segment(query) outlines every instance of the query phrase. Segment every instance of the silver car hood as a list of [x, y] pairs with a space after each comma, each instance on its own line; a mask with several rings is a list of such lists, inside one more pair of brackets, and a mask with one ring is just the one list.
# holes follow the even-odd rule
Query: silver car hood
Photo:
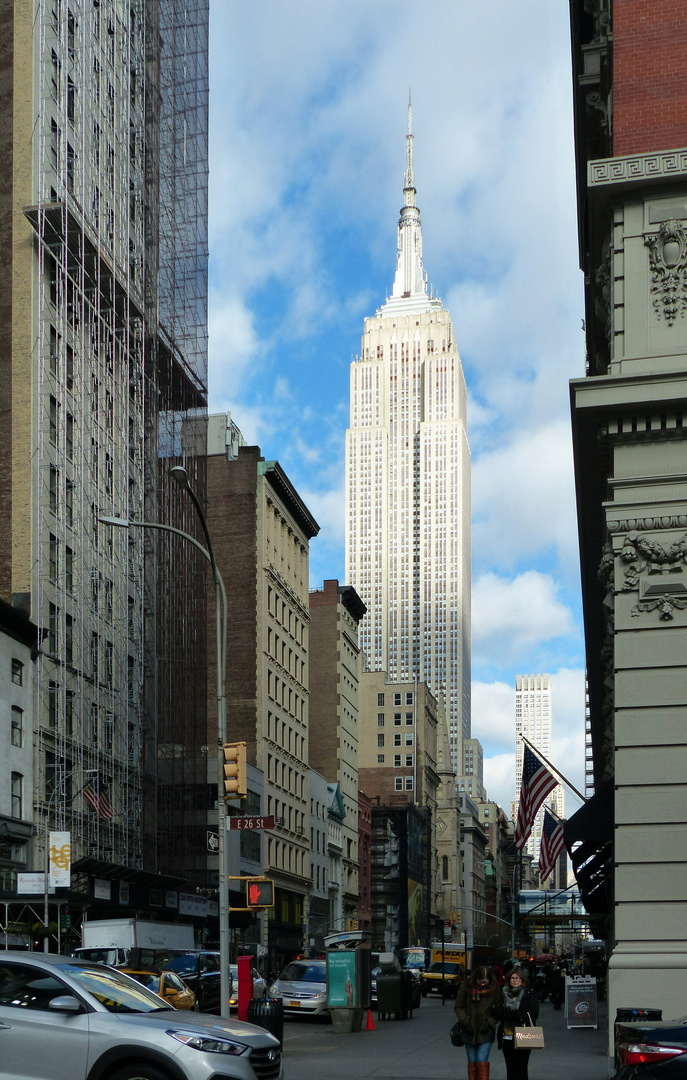
[[109, 1016], [133, 1027], [154, 1025], [162, 1031], [173, 1029], [206, 1035], [210, 1032], [219, 1038], [224, 1037], [239, 1041], [251, 1040], [246, 1045], [259, 1045], [262, 1036], [262, 1046], [269, 1045], [279, 1046], [279, 1040], [260, 1026], [232, 1019], [224, 1019], [214, 1015], [202, 1013], [193, 1013], [183, 1010], [164, 1010], [158, 1012], [138, 1013], [110, 1013]]

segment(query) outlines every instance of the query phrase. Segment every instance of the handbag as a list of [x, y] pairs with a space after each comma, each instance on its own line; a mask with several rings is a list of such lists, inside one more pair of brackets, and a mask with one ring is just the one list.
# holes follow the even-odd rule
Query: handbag
[[450, 1031], [450, 1037], [452, 1045], [459, 1047], [464, 1045], [464, 1041], [462, 1036], [460, 1023], [456, 1022], [452, 1027]]
[[532, 1024], [531, 1018], [528, 1012], [529, 1026], [516, 1026], [514, 1032], [514, 1049], [533, 1049], [544, 1048], [545, 1045], [543, 1028]]
[[514, 1049], [533, 1049], [544, 1048], [545, 1045], [543, 1028], [532, 1024], [531, 1016], [527, 1012], [528, 1026], [516, 1026], [514, 1032]]

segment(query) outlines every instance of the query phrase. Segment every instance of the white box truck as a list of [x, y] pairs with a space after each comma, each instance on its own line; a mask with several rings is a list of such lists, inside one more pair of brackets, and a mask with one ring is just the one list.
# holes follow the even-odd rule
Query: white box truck
[[184, 924], [173, 924], [133, 918], [92, 920], [82, 924], [82, 946], [75, 949], [73, 955], [88, 960], [120, 967], [134, 965], [155, 966], [157, 954], [184, 953], [195, 950], [194, 930], [192, 926]]

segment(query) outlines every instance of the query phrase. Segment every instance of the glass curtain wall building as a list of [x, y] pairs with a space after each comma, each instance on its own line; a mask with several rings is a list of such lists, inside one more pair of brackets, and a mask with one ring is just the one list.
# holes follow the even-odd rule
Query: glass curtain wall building
[[2, 398], [9, 431], [0, 450], [1, 594], [40, 626], [33, 775], [28, 778], [37, 830], [34, 862], [41, 868], [48, 827], [70, 830], [74, 857], [167, 871], [173, 866], [167, 830], [176, 824], [174, 871], [203, 874], [195, 862], [196, 825], [182, 814], [185, 785], [205, 778], [205, 569], [190, 551], [147, 529], [114, 529], [98, 522], [100, 515], [164, 522], [196, 534], [194, 510], [169, 483], [169, 467], [182, 462], [202, 499], [205, 491], [207, 232], [207, 0], [38, 0], [31, 6], [0, 0], [3, 42], [0, 63], [3, 165], [0, 242], [7, 283], [0, 304]]

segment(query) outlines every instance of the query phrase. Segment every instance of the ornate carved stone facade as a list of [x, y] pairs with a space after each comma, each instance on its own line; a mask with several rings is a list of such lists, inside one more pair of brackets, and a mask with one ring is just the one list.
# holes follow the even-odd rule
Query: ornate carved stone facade
[[[650, 11], [631, 0], [593, 4], [572, 0], [581, 257], [586, 283], [587, 377], [571, 384], [593, 768], [599, 807], [588, 866], [581, 865], [583, 885], [599, 897], [599, 867], [603, 867], [609, 956], [609, 1011], [641, 997], [670, 1014], [676, 994], [687, 994], [687, 934], [684, 917], [687, 881], [687, 678], [687, 291], [687, 126], [676, 129], [674, 148], [664, 126], [654, 139], [631, 100], [638, 79], [657, 101], [665, 79], [682, 81], [687, 59], [687, 29], [665, 52], [663, 35], [669, 12], [665, 0], [655, 0]], [[611, 109], [606, 150], [599, 155], [599, 128], [589, 123], [589, 56], [598, 55], [603, 39]], [[613, 16], [613, 39], [605, 37], [603, 13]], [[619, 63], [617, 57], [643, 58], [643, 66]], [[666, 956], [672, 965], [669, 987], [665, 979]], [[574, 849], [574, 827], [566, 838]], [[632, 69], [634, 85], [623, 80]], [[595, 90], [604, 82], [600, 68]], [[594, 806], [587, 804], [587, 824]]]

